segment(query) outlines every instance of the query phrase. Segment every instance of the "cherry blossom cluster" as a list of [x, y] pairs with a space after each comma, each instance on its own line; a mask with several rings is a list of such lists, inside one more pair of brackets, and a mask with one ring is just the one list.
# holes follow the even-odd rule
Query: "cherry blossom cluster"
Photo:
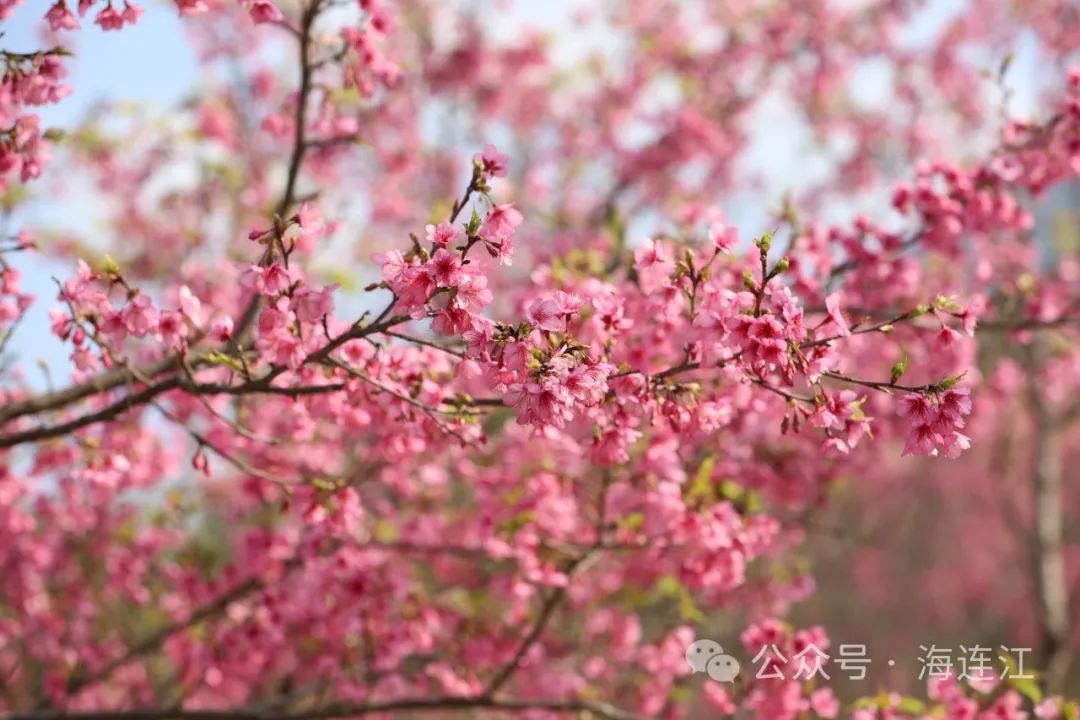
[[0, 244], [0, 338], [8, 339], [13, 331], [15, 325], [34, 301], [34, 296], [22, 291], [20, 282], [22, 274], [18, 269], [10, 265], [4, 258], [3, 254], [27, 250], [33, 245], [25, 232]]
[[[144, 10], [140, 5], [129, 0], [124, 0], [121, 8], [111, 0], [105, 0], [105, 4], [95, 13], [93, 22], [105, 31], [115, 31], [137, 23]], [[79, 18], [83, 17], [98, 4], [100, 0], [78, 0], [75, 14], [68, 6], [68, 0], [56, 0], [46, 13], [45, 18], [53, 31], [67, 31], [80, 29], [81, 25]], [[241, 4], [246, 8], [252, 20], [257, 23], [277, 23], [283, 21], [284, 16], [271, 0], [242, 0]], [[200, 15], [220, 6], [220, 0], [175, 0], [176, 7], [181, 16]]]
[[13, 175], [24, 183], [39, 176], [48, 154], [48, 141], [43, 135], [38, 115], [23, 112], [27, 106], [37, 106], [58, 102], [70, 92], [70, 87], [63, 82], [67, 74], [62, 61], [64, 51], [57, 49], [27, 53], [1, 52], [0, 58], [3, 64], [3, 78], [0, 84], [0, 187], [8, 187]]
[[[1069, 718], [1078, 708], [1051, 685], [932, 683], [925, 702], [898, 690], [858, 699], [838, 684], [793, 681], [795, 659], [831, 641], [820, 625], [797, 631], [780, 618], [823, 591], [808, 541], [847, 494], [865, 502], [841, 520], [839, 532], [881, 512], [896, 468], [938, 479], [942, 494], [989, 503], [989, 485], [949, 478], [983, 461], [1001, 431], [1042, 442], [1044, 425], [1005, 426], [1007, 399], [1044, 392], [1043, 417], [1068, 405], [1076, 386], [1076, 261], [1042, 262], [1033, 199], [1077, 178], [1080, 129], [1075, 72], [1042, 120], [1009, 120], [993, 151], [953, 152], [999, 117], [978, 91], [970, 46], [991, 51], [1029, 31], [1059, 60], [1068, 50], [1054, 19], [1061, 3], [989, 3], [981, 24], [964, 12], [925, 47], [912, 51], [899, 29], [917, 17], [912, 3], [873, 3], [857, 11], [815, 1], [738, 4], [652, 0], [586, 10], [575, 21], [615, 33], [632, 52], [565, 68], [557, 41], [445, 3], [314, 0], [176, 0], [207, 73], [198, 97], [164, 118], [141, 116], [117, 133], [106, 108], [79, 126], [59, 153], [65, 170], [102, 196], [103, 223], [49, 237], [75, 271], [60, 282], [51, 328], [71, 355], [70, 383], [50, 375], [46, 389], [0, 364], [0, 707], [1, 720], [175, 718], [288, 720], [465, 711], [481, 716], [679, 718], [705, 712], [761, 718]], [[744, 171], [754, 124], [783, 96], [829, 160], [828, 176], [781, 199], [755, 234], [724, 208], [772, 193]], [[775, 677], [722, 685], [690, 675], [685, 649], [708, 628], [752, 654], [770, 646]], [[6, 55], [4, 115], [23, 123], [22, 108], [63, 97], [62, 51]], [[21, 291], [15, 251], [30, 248], [26, 235], [0, 245], [0, 353], [33, 300]], [[107, 31], [134, 24], [141, 11], [134, 3], [55, 1], [45, 17], [52, 30], [74, 30], [88, 13]], [[869, 108], [848, 93], [860, 66], [879, 61], [893, 68], [891, 112]], [[10, 146], [6, 174], [28, 180], [42, 172], [44, 138], [29, 126]], [[896, 593], [881, 558], [858, 563], [865, 595]], [[872, 190], [898, 212], [887, 219], [850, 210], [856, 191]], [[970, 568], [957, 569], [923, 594], [968, 598]], [[985, 339], [1002, 331], [1038, 370], [993, 361], [1012, 349]], [[1016, 632], [1036, 637], [1027, 607]]]
[[[126, 361], [128, 357], [126, 344], [128, 340], [149, 339], [156, 340], [171, 351], [185, 352], [187, 336], [202, 332], [204, 319], [201, 303], [185, 285], [177, 292], [177, 303], [174, 309], [157, 306], [150, 295], [127, 287], [120, 275], [112, 268], [98, 273], [84, 263], [80, 263], [77, 275], [63, 282], [58, 298], [65, 304], [51, 309], [52, 331], [57, 337], [71, 342], [74, 348], [70, 359], [79, 372], [88, 373], [113, 366], [118, 360]], [[210, 329], [210, 334], [219, 339], [227, 338], [231, 320], [226, 317], [215, 321]], [[111, 296], [120, 293], [122, 303], [116, 304]]]
[[939, 448], [949, 457], [958, 457], [962, 451], [970, 447], [970, 439], [958, 431], [965, 426], [964, 416], [971, 414], [971, 401], [967, 389], [950, 389], [936, 396], [909, 394], [903, 398], [903, 413], [913, 424], [905, 443], [904, 454], [936, 454]]

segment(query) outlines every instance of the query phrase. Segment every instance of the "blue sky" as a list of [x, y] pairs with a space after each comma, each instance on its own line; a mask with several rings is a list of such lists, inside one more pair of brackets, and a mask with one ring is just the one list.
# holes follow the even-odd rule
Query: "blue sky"
[[[61, 103], [41, 109], [40, 114], [47, 123], [65, 125], [75, 121], [93, 102], [103, 99], [131, 99], [167, 105], [181, 98], [197, 81], [195, 58], [183, 32], [182, 25], [173, 5], [152, 0], [144, 3], [145, 13], [135, 28], [106, 33], [93, 23], [93, 11], [83, 18], [81, 30], [64, 34], [64, 39], [71, 43], [76, 56], [68, 65], [73, 93]], [[4, 35], [0, 43], [6, 50], [25, 51], [45, 47], [40, 31], [48, 0], [29, 0], [16, 9], [13, 16], [0, 25]]]

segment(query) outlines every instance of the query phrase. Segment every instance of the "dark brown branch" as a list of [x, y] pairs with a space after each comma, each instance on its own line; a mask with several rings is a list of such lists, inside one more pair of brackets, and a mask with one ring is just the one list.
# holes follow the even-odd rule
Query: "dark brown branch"
[[457, 712], [488, 709], [508, 713], [523, 713], [531, 711], [544, 711], [562, 713], [589, 713], [610, 720], [644, 720], [642, 716], [600, 701], [568, 700], [498, 700], [485, 696], [467, 697], [422, 698], [367, 702], [330, 704], [316, 709], [291, 712], [251, 709], [191, 710], [173, 709], [149, 709], [82, 711], [69, 712], [48, 710], [0, 714], [0, 720], [329, 720], [333, 718], [346, 718], [378, 713], [413, 711]]
[[[862, 258], [850, 258], [833, 267], [830, 273], [825, 279], [825, 284], [829, 283], [847, 273], [857, 268], [869, 260]], [[924, 229], [921, 228], [911, 236], [904, 240], [896, 250], [898, 254], [913, 247], [919, 243], [923, 236]]]
[[554, 613], [565, 597], [566, 589], [561, 587], [552, 591], [545, 600], [536, 621], [528, 634], [521, 642], [511, 660], [503, 666], [500, 669], [488, 684], [486, 694], [492, 696], [500, 690], [519, 668], [521, 662], [532, 647], [539, 639]]
[[[158, 396], [171, 390], [180, 389], [199, 394], [202, 386], [194, 384], [184, 375], [176, 374], [127, 395], [97, 411], [55, 425], [42, 425], [6, 435], [0, 435], [0, 449], [61, 436], [98, 423], [114, 419], [128, 410], [146, 404]], [[368, 335], [382, 332], [409, 319], [407, 316], [394, 316], [367, 326], [357, 324], [306, 358], [305, 363], [318, 363], [329, 357], [331, 353], [350, 340], [362, 338]], [[233, 387], [213, 384], [206, 386], [205, 394], [256, 394], [266, 392], [301, 395], [311, 391], [288, 388], [275, 388], [269, 384], [269, 379], [283, 372], [284, 368], [276, 368], [268, 376], [245, 385]], [[132, 372], [124, 369], [121, 378], [131, 381]], [[328, 385], [319, 389], [325, 390], [336, 386]]]
[[435, 349], [459, 358], [465, 358], [464, 352], [437, 343], [426, 339], [411, 336], [392, 331], [386, 331], [386, 335], [400, 339], [407, 342]]
[[801, 402], [814, 405], [814, 398], [800, 395], [792, 393], [770, 384], [765, 379], [755, 376], [751, 376], [751, 381], [756, 384], [777, 395], [793, 402]]
[[[284, 189], [275, 210], [275, 225], [279, 222], [294, 202], [299, 175], [308, 146], [306, 139], [307, 108], [312, 86], [312, 77], [314, 70], [310, 56], [311, 37], [312, 29], [321, 9], [322, 0], [311, 0], [310, 4], [306, 6], [301, 17], [300, 26], [297, 36], [299, 47], [300, 84], [298, 91], [294, 120], [294, 137]], [[255, 295], [249, 303], [236, 326], [235, 333], [238, 342], [242, 342], [255, 321], [262, 303], [260, 295]], [[274, 253], [272, 242], [268, 246], [260, 261], [261, 266], [267, 264], [272, 260]]]
[[[87, 674], [74, 673], [67, 683], [67, 693], [73, 695], [83, 689], [108, 679], [116, 671], [134, 661], [157, 650], [170, 637], [224, 611], [228, 605], [262, 588], [264, 583], [256, 579], [250, 579], [208, 604], [196, 610], [183, 620], [166, 625], [132, 646], [122, 655], [107, 663], [93, 673]], [[57, 715], [55, 711], [42, 711], [43, 716]]]
[[[118, 368], [102, 374], [90, 380], [59, 390], [35, 396], [19, 401], [6, 404], [0, 411], [0, 425], [20, 417], [63, 407], [93, 395], [110, 391], [130, 381], [132, 376], [126, 368]], [[169, 356], [140, 369], [140, 375], [153, 377], [179, 368], [179, 359], [175, 356]]]
[[[493, 697], [510, 680], [531, 648], [538, 642], [556, 610], [566, 597], [568, 587], [564, 586], [553, 590], [543, 602], [538, 616], [529, 632], [519, 645], [512, 658], [498, 670], [487, 686], [484, 696]], [[600, 543], [599, 536], [597, 542], [588, 552], [570, 561], [564, 572], [568, 578], [593, 555]]]
[[95, 412], [77, 417], [71, 420], [52, 425], [41, 425], [22, 431], [0, 436], [0, 448], [14, 447], [18, 445], [66, 435], [75, 431], [94, 424], [114, 419], [128, 410], [145, 404], [162, 393], [179, 387], [182, 379], [178, 376], [173, 376], [155, 385], [147, 387], [127, 395], [120, 399]]
[[312, 28], [321, 8], [321, 0], [313, 0], [305, 9], [302, 15], [298, 37], [300, 68], [300, 85], [297, 97], [297, 105], [294, 120], [294, 138], [285, 187], [276, 209], [276, 214], [281, 218], [293, 202], [300, 171], [308, 144], [306, 140], [306, 124], [308, 100], [311, 92], [313, 70], [310, 54]]
[[895, 390], [914, 393], [922, 393], [940, 388], [940, 384], [929, 384], [917, 386], [913, 386], [901, 384], [891, 381], [875, 381], [862, 379], [849, 376], [838, 372], [830, 371], [825, 371], [821, 375], [844, 383], [859, 385], [884, 392]]

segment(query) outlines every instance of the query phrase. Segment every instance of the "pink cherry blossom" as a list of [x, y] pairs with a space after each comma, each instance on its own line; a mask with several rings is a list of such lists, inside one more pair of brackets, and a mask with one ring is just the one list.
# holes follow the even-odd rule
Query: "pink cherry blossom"
[[493, 177], [505, 177], [507, 172], [508, 156], [499, 152], [495, 146], [491, 144], [486, 144], [482, 152], [478, 153], [474, 156], [474, 162], [479, 165], [484, 173]]
[[448, 287], [456, 285], [460, 277], [461, 261], [458, 255], [440, 247], [435, 253], [430, 262], [430, 275], [435, 284], [440, 287]]
[[559, 305], [555, 299], [549, 297], [536, 299], [529, 305], [526, 315], [530, 322], [540, 329], [550, 331], [558, 331], [562, 329], [562, 316]]
[[510, 241], [516, 229], [523, 221], [523, 215], [510, 204], [496, 205], [488, 214], [480, 230], [480, 235], [496, 243]]
[[428, 242], [439, 247], [444, 248], [455, 242], [459, 234], [459, 230], [451, 224], [446, 222], [442, 222], [437, 225], [430, 224], [426, 226], [426, 238]]
[[[1080, 276], [1067, 197], [1080, 172], [1080, 71], [1067, 69], [1080, 38], [1069, 2], [992, 0], [942, 13], [918, 3], [720, 3], [653, 0], [547, 9], [541, 33], [521, 3], [307, 2], [175, 0], [186, 56], [146, 38], [141, 6], [121, 0], [54, 1], [18, 7], [60, 39], [13, 36], [0, 57], [0, 189], [8, 226], [0, 245], [0, 713], [11, 720], [391, 716], [687, 718], [709, 713], [760, 720], [1067, 717], [1076, 707], [1067, 662], [1076, 645], [1073, 465], [1080, 422]], [[91, 17], [121, 62], [188, 63], [202, 80], [176, 103], [132, 109], [138, 93], [107, 72], [88, 86], [79, 17]], [[1030, 684], [1001, 678], [1001, 667], [922, 681], [882, 665], [935, 638], [956, 645], [1029, 645]], [[708, 636], [743, 666], [736, 683], [722, 683], [686, 663], [689, 644]], [[865, 684], [844, 681], [836, 658], [852, 643], [866, 643], [875, 659]], [[811, 648], [827, 651], [829, 677], [792, 677]], [[55, 308], [38, 303], [56, 275]], [[0, 0], [0, 20], [20, 3]]]
[[76, 17], [71, 13], [66, 4], [65, 0], [58, 0], [49, 10], [46, 16], [50, 26], [53, 31], [66, 30], [74, 30], [79, 29], [80, 25]]
[[249, 12], [252, 19], [256, 24], [282, 22], [284, 17], [280, 11], [271, 0], [253, 0], [250, 7]]
[[825, 302], [829, 318], [838, 329], [842, 335], [850, 335], [849, 325], [840, 310], [840, 296], [834, 293], [825, 298]]
[[94, 22], [100, 26], [102, 30], [108, 31], [121, 29], [126, 21], [125, 14], [120, 11], [116, 10], [110, 1], [96, 16]]
[[142, 337], [153, 331], [157, 320], [157, 315], [150, 297], [145, 294], [141, 293], [130, 300], [122, 312], [124, 323], [128, 331], [137, 337]]
[[708, 236], [710, 241], [718, 252], [725, 253], [730, 253], [738, 241], [738, 233], [737, 228], [729, 225], [723, 220], [715, 220], [708, 226]]

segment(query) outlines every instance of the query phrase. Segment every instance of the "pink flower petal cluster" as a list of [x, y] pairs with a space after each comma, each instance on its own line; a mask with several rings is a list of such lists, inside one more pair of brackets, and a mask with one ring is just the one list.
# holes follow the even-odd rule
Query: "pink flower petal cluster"
[[970, 438], [958, 431], [965, 427], [965, 417], [971, 413], [972, 405], [969, 389], [965, 388], [952, 388], [937, 395], [907, 394], [901, 400], [901, 414], [910, 424], [904, 447], [904, 455], [937, 455], [939, 451], [949, 458], [955, 458], [970, 447]]

